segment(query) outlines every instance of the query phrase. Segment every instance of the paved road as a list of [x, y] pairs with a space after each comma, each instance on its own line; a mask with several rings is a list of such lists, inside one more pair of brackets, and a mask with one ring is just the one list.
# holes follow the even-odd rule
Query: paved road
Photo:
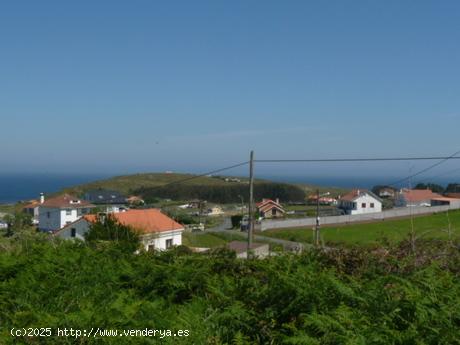
[[231, 218], [229, 217], [225, 217], [223, 221], [220, 225], [217, 226], [212, 228], [206, 229], [206, 231], [215, 232], [223, 231], [227, 231], [230, 229], [232, 229]]

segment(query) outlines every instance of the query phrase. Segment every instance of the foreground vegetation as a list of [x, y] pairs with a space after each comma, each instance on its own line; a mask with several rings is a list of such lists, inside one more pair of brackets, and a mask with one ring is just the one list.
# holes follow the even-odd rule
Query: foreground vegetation
[[[419, 242], [417, 255], [410, 255], [407, 243], [383, 248], [334, 250], [329, 252], [312, 252], [297, 256], [283, 255], [263, 260], [236, 260], [233, 253], [218, 251], [206, 255], [192, 254], [182, 247], [168, 252], [132, 254], [131, 249], [116, 241], [64, 242], [39, 234], [19, 232], [0, 240], [0, 344], [32, 343], [49, 344], [329, 344], [460, 344], [460, 258], [458, 245], [439, 241]], [[190, 330], [189, 337], [162, 338], [71, 338], [59, 337], [27, 339], [13, 339], [8, 332], [11, 327], [41, 327], [87, 329], [94, 327], [113, 329], [153, 329]], [[97, 231], [105, 236], [102, 228]]]
[[[345, 244], [350, 245], [354, 244], [365, 245], [372, 245], [389, 242], [395, 244], [407, 238], [413, 229], [416, 236], [420, 238], [449, 239], [449, 232], [453, 239], [460, 239], [460, 211], [457, 210], [425, 216], [414, 217], [412, 221], [410, 218], [380, 221], [369, 223], [363, 223], [345, 224], [337, 226], [325, 226], [321, 227], [321, 235], [323, 242], [330, 245]], [[264, 231], [262, 235], [298, 242], [309, 243], [313, 243], [313, 232], [311, 227], [302, 227], [300, 228], [293, 228]]]

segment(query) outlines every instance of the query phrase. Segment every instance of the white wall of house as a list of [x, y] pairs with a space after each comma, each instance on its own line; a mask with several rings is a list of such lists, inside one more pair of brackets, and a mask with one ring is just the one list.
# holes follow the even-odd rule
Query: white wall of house
[[157, 233], [144, 235], [141, 238], [142, 244], [146, 251], [155, 249], [156, 250], [164, 250], [169, 249], [170, 246], [178, 246], [182, 244], [182, 235], [183, 229], [179, 229], [181, 230], [177, 230]]
[[[141, 241], [142, 245], [146, 251], [154, 249], [157, 250], [165, 250], [172, 246], [178, 246], [182, 244], [182, 235], [183, 229], [178, 229], [180, 230], [169, 231], [151, 234], [141, 235]], [[90, 227], [90, 223], [85, 219], [81, 219], [68, 225], [59, 232], [57, 236], [64, 239], [70, 239], [74, 238], [84, 240], [84, 235], [88, 232]]]
[[61, 238], [68, 239], [76, 238], [77, 239], [84, 240], [84, 234], [88, 232], [90, 226], [89, 222], [85, 219], [80, 219], [72, 224], [68, 225], [63, 229], [59, 232], [57, 236]]
[[416, 207], [423, 206], [427, 207], [431, 206], [431, 199], [422, 200], [414, 201], [408, 201], [404, 195], [405, 194], [399, 193], [395, 199], [395, 206], [398, 207]]
[[377, 199], [368, 194], [363, 194], [352, 201], [340, 201], [340, 208], [344, 209], [346, 213], [351, 215], [362, 214], [367, 214], [371, 213], [382, 212], [382, 203]]
[[84, 214], [89, 213], [89, 209], [75, 208], [62, 209], [60, 208], [53, 208], [40, 206], [39, 217], [39, 224], [38, 228], [43, 231], [54, 231], [58, 230], [67, 225], [74, 222], [83, 216]]

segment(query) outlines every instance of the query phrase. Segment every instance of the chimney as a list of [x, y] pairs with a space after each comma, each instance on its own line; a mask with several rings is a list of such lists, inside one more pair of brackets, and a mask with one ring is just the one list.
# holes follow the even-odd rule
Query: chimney
[[276, 198], [276, 203], [280, 204], [279, 203], [279, 198]]
[[44, 193], [40, 193], [40, 204], [43, 204], [45, 200]]

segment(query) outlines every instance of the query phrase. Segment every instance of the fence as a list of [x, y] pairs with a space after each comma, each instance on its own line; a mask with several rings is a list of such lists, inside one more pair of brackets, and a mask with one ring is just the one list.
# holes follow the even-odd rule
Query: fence
[[[332, 216], [320, 218], [320, 225], [341, 224], [345, 224], [357, 222], [375, 221], [408, 216], [413, 215], [419, 215], [430, 214], [452, 210], [460, 209], [460, 205], [447, 205], [443, 206], [421, 207], [411, 207], [397, 208], [376, 213], [353, 215]], [[297, 227], [313, 227], [316, 223], [316, 218], [312, 217], [304, 218], [280, 220], [263, 220], [258, 227], [261, 231], [272, 229], [288, 228]]]

